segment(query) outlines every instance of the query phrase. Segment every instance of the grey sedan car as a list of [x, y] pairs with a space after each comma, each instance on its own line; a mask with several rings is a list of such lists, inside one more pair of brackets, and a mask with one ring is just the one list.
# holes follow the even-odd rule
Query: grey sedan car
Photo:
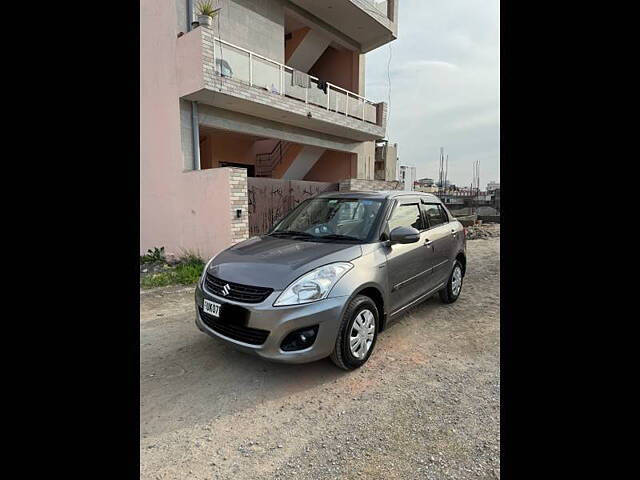
[[203, 333], [223, 340], [242, 350], [273, 360], [294, 363], [309, 362], [330, 356], [336, 365], [347, 370], [357, 368], [364, 364], [373, 352], [378, 334], [395, 318], [408, 308], [438, 293], [444, 303], [456, 302], [461, 292], [466, 266], [466, 242], [464, 229], [436, 196], [422, 192], [389, 192], [328, 192], [304, 201], [281, 220], [265, 235], [248, 239], [221, 252], [208, 262], [195, 291], [196, 324]]

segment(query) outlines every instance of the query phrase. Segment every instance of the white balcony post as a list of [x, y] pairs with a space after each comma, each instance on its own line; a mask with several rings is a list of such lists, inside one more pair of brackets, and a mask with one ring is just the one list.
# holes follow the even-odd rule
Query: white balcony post
[[280, 79], [280, 94], [283, 95], [284, 95], [284, 70], [282, 66], [283, 65], [279, 65]]
[[331, 88], [330, 84], [327, 84], [327, 110], [330, 110], [330, 96]]
[[345, 114], [347, 116], [348, 116], [349, 102], [349, 95], [347, 91], [346, 96]]
[[249, 56], [249, 82], [250, 86], [253, 86], [253, 55], [250, 51]]
[[216, 67], [216, 63], [215, 58], [216, 60], [215, 49], [216, 41], [214, 37], [213, 42], [213, 50], [212, 54], [213, 62], [213, 69], [214, 75], [217, 74]]
[[305, 103], [308, 104], [308, 96], [309, 88], [305, 88]]
[[365, 121], [365, 110], [366, 102], [363, 98], [362, 100], [363, 105], [362, 110], [362, 120]]

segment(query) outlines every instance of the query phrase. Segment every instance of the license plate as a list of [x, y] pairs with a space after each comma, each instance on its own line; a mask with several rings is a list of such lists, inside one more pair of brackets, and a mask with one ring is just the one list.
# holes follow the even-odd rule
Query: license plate
[[203, 308], [204, 312], [212, 315], [218, 317], [220, 316], [220, 310], [221, 304], [204, 299], [204, 303]]

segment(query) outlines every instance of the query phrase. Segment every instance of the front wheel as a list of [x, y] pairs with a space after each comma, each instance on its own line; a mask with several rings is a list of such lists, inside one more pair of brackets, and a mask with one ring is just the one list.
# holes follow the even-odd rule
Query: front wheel
[[445, 303], [452, 303], [457, 300], [461, 292], [463, 280], [462, 266], [459, 261], [456, 260], [455, 264], [446, 286], [439, 292], [441, 300]]
[[332, 361], [339, 367], [346, 370], [350, 370], [358, 368], [364, 364], [370, 356], [376, 343], [379, 319], [379, 315], [376, 305], [369, 297], [362, 295], [357, 295], [349, 304], [343, 316], [339, 329], [334, 350], [331, 356]]

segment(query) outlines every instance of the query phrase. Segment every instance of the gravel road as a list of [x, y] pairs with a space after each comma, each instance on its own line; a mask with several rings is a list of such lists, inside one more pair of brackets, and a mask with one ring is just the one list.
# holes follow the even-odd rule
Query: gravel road
[[140, 429], [141, 479], [149, 479], [453, 479], [500, 479], [499, 282], [500, 255], [499, 238], [468, 240], [468, 269], [460, 299], [452, 305], [442, 304], [437, 296], [411, 309], [380, 335], [374, 353], [366, 365], [353, 373], [339, 370], [328, 360], [297, 366], [270, 363], [238, 351], [198, 331], [194, 324], [193, 288], [171, 287], [141, 292], [140, 299]]

